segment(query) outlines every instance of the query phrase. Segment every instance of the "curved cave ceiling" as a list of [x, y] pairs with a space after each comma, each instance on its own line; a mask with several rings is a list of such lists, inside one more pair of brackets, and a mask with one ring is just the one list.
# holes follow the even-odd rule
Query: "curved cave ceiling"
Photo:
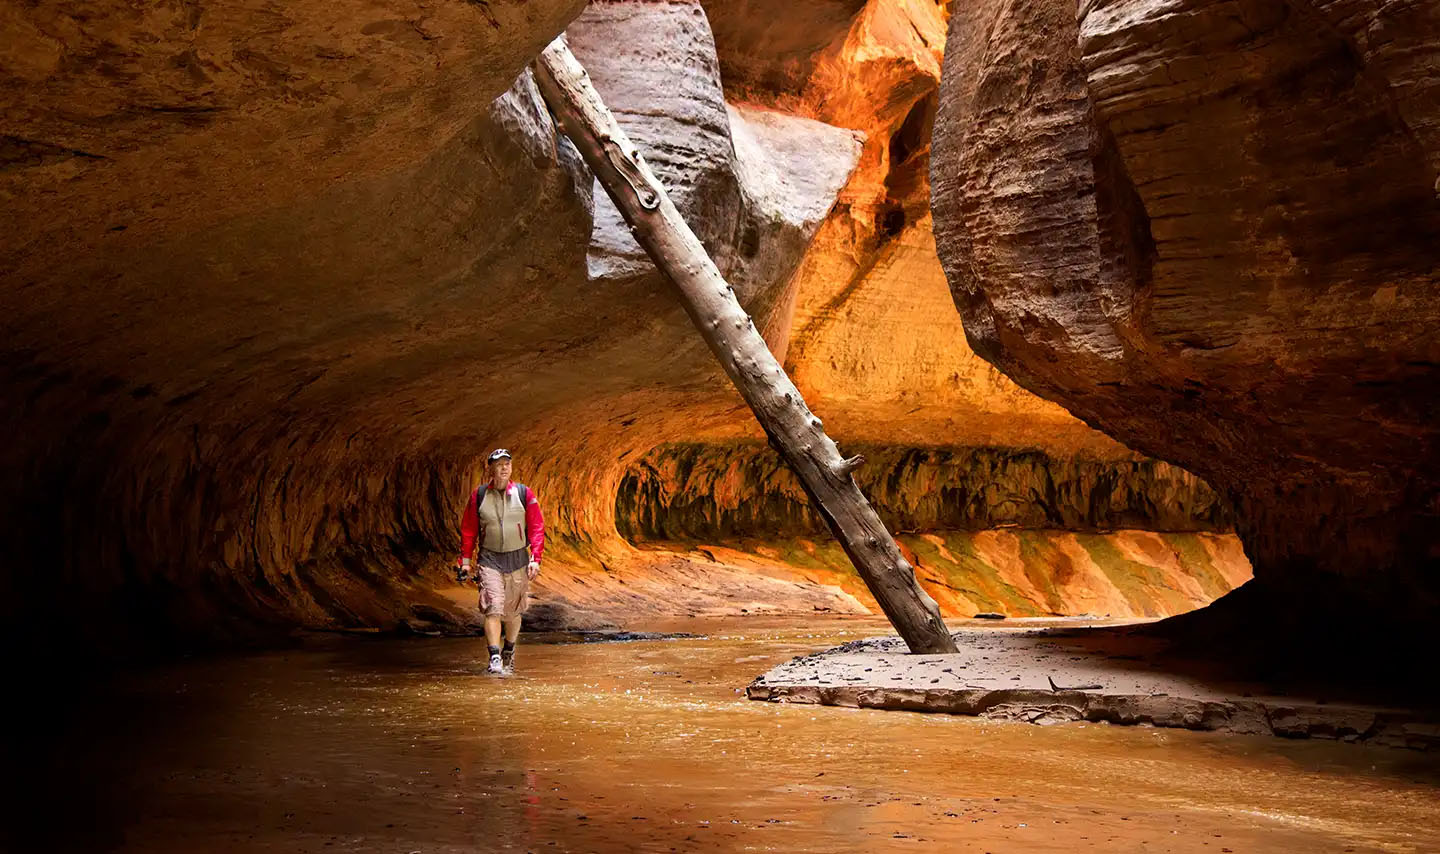
[[[105, 0], [80, 13], [28, 6], [0, 23], [15, 51], [1, 55], [0, 189], [11, 217], [0, 251], [0, 393], [8, 442], [0, 455], [9, 558], [1, 577], [13, 627], [31, 626], [64, 607], [98, 640], [140, 630], [178, 638], [241, 638], [269, 628], [399, 625], [453, 617], [456, 606], [443, 589], [461, 504], [485, 450], [503, 444], [548, 509], [557, 592], [601, 602], [617, 563], [645, 561], [628, 538], [627, 485], [679, 443], [714, 449], [752, 446], [760, 434], [568, 143], [557, 135], [524, 65], [562, 30], [837, 441], [878, 450], [877, 480], [917, 452], [968, 461], [1031, 459], [998, 479], [1024, 498], [972, 503], [971, 523], [1054, 515], [1056, 526], [1224, 530], [1253, 501], [1202, 456], [1217, 434], [1200, 415], [1185, 423], [1193, 453], [1135, 435], [1098, 403], [1116, 393], [1054, 388], [996, 346], [974, 310], [974, 289], [947, 287], [930, 210], [930, 171], [949, 189], [958, 139], [978, 145], [941, 74], [949, 18], [953, 75], [981, 61], [945, 5], [922, 0], [564, 2], [265, 4], [246, 1], [142, 10]], [[1219, 480], [1220, 495], [1099, 433], [1052, 400], [1142, 450]], [[953, 203], [938, 206], [942, 254], [957, 282]], [[1165, 336], [1211, 340], [1234, 313], [1187, 333], [1172, 311]], [[1138, 216], [1134, 192], [1116, 198], [1116, 216]], [[1040, 312], [1032, 337], [1067, 323]], [[1183, 388], [1184, 378], [1167, 374], [1144, 387]], [[1386, 364], [1425, 359], [1419, 344]]]

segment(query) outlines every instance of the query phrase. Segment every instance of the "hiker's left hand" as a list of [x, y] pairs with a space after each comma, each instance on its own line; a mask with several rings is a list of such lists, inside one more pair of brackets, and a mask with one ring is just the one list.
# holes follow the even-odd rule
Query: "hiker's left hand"
[[530, 561], [527, 566], [527, 576], [529, 580], [533, 580], [538, 576], [539, 570], [539, 563], [535, 561]]

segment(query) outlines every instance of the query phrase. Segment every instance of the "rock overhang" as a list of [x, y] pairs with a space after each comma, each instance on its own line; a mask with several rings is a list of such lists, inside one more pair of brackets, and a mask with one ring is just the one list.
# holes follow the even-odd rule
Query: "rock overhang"
[[[12, 575], [14, 601], [79, 593], [196, 633], [236, 616], [284, 625], [397, 625], [416, 607], [443, 610], [433, 572], [454, 537], [454, 503], [475, 475], [477, 456], [494, 443], [517, 449], [520, 475], [545, 495], [559, 543], [580, 560], [630, 554], [615, 529], [614, 499], [627, 467], [652, 447], [676, 439], [727, 441], [756, 434], [738, 401], [567, 145], [555, 132], [522, 66], [566, 25], [596, 78], [639, 137], [652, 135], [658, 164], [778, 352], [841, 437], [931, 445], [996, 439], [1127, 459], [1130, 454], [973, 359], [949, 310], [930, 242], [924, 182], [894, 183], [895, 159], [923, 165], [924, 146], [892, 144], [925, 111], [938, 79], [940, 13], [925, 3], [815, 4], [805, 53], [722, 85], [720, 72], [743, 67], [756, 12], [725, 3], [602, 3], [573, 22], [583, 3], [462, 4], [433, 13], [398, 5], [325, 25], [326, 10], [302, 6], [271, 19], [243, 4], [163, 32], [159, 41], [219, 83], [172, 74], [159, 48], [139, 50], [110, 125], [62, 109], [69, 100], [125, 77], [95, 58], [30, 91], [15, 87], [17, 152], [1, 180], [32, 215], [5, 250], [16, 263], [5, 280], [7, 424], [22, 439], [4, 457], [19, 566], [60, 565], [60, 572]], [[92, 59], [154, 28], [107, 7], [77, 34], [39, 16], [22, 24], [93, 46]], [[683, 82], [682, 109], [654, 111], [648, 81]], [[924, 392], [903, 388], [906, 365], [923, 367]], [[926, 354], [896, 333], [928, 337], [941, 354]], [[92, 140], [113, 137], [121, 143], [97, 161]], [[675, 36], [657, 50], [642, 49], [665, 32]]]

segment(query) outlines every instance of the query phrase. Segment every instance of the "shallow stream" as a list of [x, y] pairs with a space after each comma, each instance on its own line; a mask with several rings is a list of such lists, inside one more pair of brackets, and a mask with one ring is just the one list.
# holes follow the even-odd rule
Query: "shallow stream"
[[667, 626], [705, 633], [704, 639], [578, 644], [522, 640], [519, 675], [502, 679], [482, 675], [480, 639], [338, 639], [319, 648], [189, 662], [127, 675], [93, 691], [50, 722], [50, 772], [17, 801], [30, 814], [28, 828], [62, 847], [135, 851], [437, 852], [506, 851], [1205, 851], [1440, 851], [1440, 756], [1366, 746], [1089, 724], [1046, 727], [919, 714], [758, 703], [742, 696], [749, 679], [788, 657], [885, 630], [876, 620], [828, 620], [802, 625], [733, 620]]

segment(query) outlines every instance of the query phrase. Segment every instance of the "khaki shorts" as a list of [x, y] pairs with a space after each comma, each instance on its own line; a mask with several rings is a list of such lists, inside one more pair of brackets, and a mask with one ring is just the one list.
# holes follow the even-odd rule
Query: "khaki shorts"
[[529, 581], [527, 573], [524, 568], [508, 573], [503, 573], [491, 567], [480, 566], [480, 608], [485, 616], [500, 616], [507, 619], [523, 615], [528, 608], [528, 591]]

